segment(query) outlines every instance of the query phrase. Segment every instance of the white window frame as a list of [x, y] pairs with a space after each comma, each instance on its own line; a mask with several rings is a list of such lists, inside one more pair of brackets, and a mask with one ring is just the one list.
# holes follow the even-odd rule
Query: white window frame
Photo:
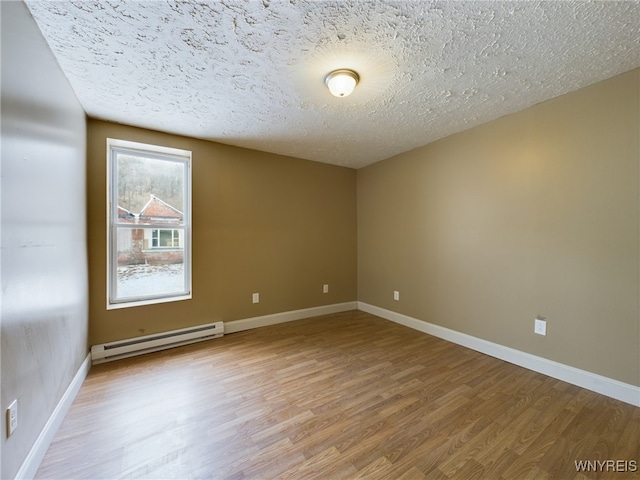
[[[192, 247], [191, 243], [192, 233], [191, 204], [192, 191], [191, 186], [191, 170], [192, 151], [116, 139], [107, 138], [107, 310], [192, 299]], [[183, 225], [164, 228], [159, 225], [143, 225], [118, 221], [117, 177], [117, 153], [127, 153], [162, 160], [169, 160], [183, 164], [185, 169], [183, 199], [184, 197]], [[183, 243], [180, 247], [183, 251], [185, 287], [183, 292], [165, 293], [121, 299], [117, 299], [117, 283], [118, 249], [116, 232], [118, 228], [136, 229], [145, 228], [152, 228], [160, 230], [182, 230], [183, 234], [181, 239]]]

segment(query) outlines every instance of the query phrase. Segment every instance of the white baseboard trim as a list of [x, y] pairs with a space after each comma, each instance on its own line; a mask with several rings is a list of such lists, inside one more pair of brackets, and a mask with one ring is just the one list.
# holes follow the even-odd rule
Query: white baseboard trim
[[18, 480], [34, 478], [41, 463], [54, 437], [79, 391], [91, 367], [91, 359], [90, 354], [84, 360], [75, 376], [46, 423], [17, 473], [15, 479]]
[[310, 317], [343, 312], [357, 309], [357, 301], [321, 306], [298, 310], [279, 313], [226, 322], [224, 324], [225, 335], [251, 329], [282, 323], [298, 320]]
[[362, 302], [357, 302], [359, 310], [375, 315], [408, 327], [471, 349], [508, 362], [566, 382], [610, 397], [632, 405], [640, 407], [640, 387], [629, 384], [537, 356], [436, 325]]

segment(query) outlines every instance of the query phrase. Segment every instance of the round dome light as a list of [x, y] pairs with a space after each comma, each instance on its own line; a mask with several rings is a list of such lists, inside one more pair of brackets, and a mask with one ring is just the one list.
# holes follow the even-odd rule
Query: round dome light
[[325, 79], [325, 82], [331, 94], [337, 97], [346, 97], [352, 93], [359, 80], [358, 74], [354, 71], [346, 69], [340, 69], [330, 72]]

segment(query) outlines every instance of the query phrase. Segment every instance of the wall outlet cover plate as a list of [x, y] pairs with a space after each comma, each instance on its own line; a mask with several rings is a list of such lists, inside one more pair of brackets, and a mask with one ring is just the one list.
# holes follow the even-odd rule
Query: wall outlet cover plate
[[546, 321], [544, 320], [539, 319], [535, 319], [534, 328], [534, 333], [541, 335], [546, 335]]

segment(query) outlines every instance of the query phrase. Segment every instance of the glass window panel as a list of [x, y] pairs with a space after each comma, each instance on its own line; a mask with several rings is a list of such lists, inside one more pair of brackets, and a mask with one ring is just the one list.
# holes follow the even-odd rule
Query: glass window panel
[[125, 151], [116, 153], [117, 159], [117, 201], [118, 207], [138, 216], [138, 223], [179, 223], [183, 222], [185, 169], [183, 162], [167, 159], [147, 158]]
[[[116, 286], [117, 298], [121, 300], [180, 293], [184, 293], [187, 289], [184, 265], [184, 257], [183, 250], [160, 250], [144, 254], [140, 251], [136, 251], [133, 247], [120, 244], [118, 248]], [[128, 229], [118, 229], [118, 238], [123, 238], [130, 232], [132, 239], [143, 237], [142, 229]]]

